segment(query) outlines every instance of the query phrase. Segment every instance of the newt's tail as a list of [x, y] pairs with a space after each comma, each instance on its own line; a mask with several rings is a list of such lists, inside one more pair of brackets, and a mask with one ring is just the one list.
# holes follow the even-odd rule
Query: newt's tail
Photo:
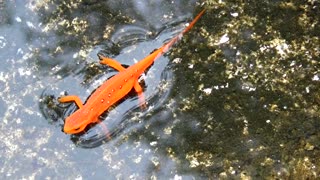
[[182, 32], [182, 34], [183, 34], [190, 30], [202, 15], [204, 14], [205, 10], [204, 8], [193, 20]]
[[188, 31], [189, 31], [203, 14], [205, 11], [205, 9], [203, 9], [185, 29], [173, 38], [168, 42], [161, 47], [155, 51], [139, 62], [137, 63], [139, 67], [143, 67], [145, 68], [140, 68], [141, 73], [148, 67], [158, 58], [168, 51], [170, 48], [171, 47]]
[[179, 39], [181, 39], [184, 34], [190, 30], [203, 14], [204, 14], [205, 10], [204, 8], [193, 20], [193, 21], [189, 23], [189, 24], [183, 31], [173, 38], [167, 43], [163, 46], [160, 48], [162, 52], [163, 53], [159, 53], [161, 54], [166, 53], [172, 45], [176, 43]]

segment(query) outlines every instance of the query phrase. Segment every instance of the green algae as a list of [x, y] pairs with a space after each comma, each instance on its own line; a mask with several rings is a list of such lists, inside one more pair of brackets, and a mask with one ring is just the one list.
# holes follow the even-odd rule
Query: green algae
[[[191, 169], [202, 172], [209, 177], [227, 179], [231, 178], [254, 179], [258, 177], [267, 179], [284, 178], [314, 179], [320, 174], [319, 161], [320, 116], [319, 105], [320, 99], [319, 72], [320, 64], [319, 15], [319, 3], [315, 1], [299, 1], [281, 2], [267, 1], [261, 2], [207, 1], [207, 12], [191, 33], [170, 54], [172, 58], [179, 58], [183, 59], [182, 63], [175, 65], [176, 81], [173, 96], [178, 101], [178, 109], [175, 114], [187, 114], [192, 118], [186, 118], [183, 123], [190, 120], [195, 121], [201, 132], [185, 134], [184, 155], [180, 155], [181, 159], [186, 158]], [[176, 148], [176, 154], [181, 153], [181, 148]], [[180, 122], [173, 130], [179, 130]]]

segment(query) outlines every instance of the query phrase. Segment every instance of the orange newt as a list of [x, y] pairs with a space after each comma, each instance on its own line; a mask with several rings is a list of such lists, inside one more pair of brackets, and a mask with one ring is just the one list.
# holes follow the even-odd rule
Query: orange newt
[[145, 105], [145, 101], [143, 93], [143, 90], [138, 81], [138, 79], [143, 72], [150, 66], [152, 65], [154, 61], [166, 52], [167, 52], [170, 47], [181, 38], [183, 34], [190, 30], [196, 22], [203, 14], [206, 10], [202, 10], [194, 19], [183, 31], [173, 38], [167, 43], [149, 55], [145, 58], [133, 65], [125, 69], [120, 63], [115, 60], [108, 58], [98, 54], [101, 64], [109, 65], [120, 72], [108, 80], [95, 90], [87, 100], [84, 105], [78, 96], [63, 96], [58, 99], [60, 103], [73, 102], [79, 107], [76, 111], [65, 119], [65, 122], [63, 131], [68, 134], [74, 134], [79, 133], [84, 130], [87, 126], [92, 123], [96, 123], [100, 122], [99, 117], [103, 113], [129, 93], [133, 88], [137, 93], [139, 97], [140, 105]]

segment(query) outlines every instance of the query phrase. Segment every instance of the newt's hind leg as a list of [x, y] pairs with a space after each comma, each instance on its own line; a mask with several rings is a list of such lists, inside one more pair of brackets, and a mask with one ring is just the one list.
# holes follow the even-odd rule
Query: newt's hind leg
[[69, 96], [63, 96], [59, 98], [58, 97], [58, 101], [62, 103], [73, 102], [77, 105], [79, 109], [83, 107], [83, 104], [81, 100], [78, 96], [71, 95]]
[[98, 54], [98, 56], [100, 60], [100, 64], [108, 65], [115, 69], [119, 71], [124, 71], [125, 69], [120, 63], [115, 60], [104, 56], [100, 54]]
[[107, 126], [99, 120], [98, 119], [99, 126], [100, 124], [102, 128], [106, 135], [107, 140], [110, 141], [111, 139], [111, 135], [109, 130]]
[[145, 97], [143, 93], [143, 90], [141, 86], [137, 80], [134, 85], [134, 88], [138, 95], [139, 101], [139, 105], [142, 109], [146, 109], [147, 106], [146, 105]]

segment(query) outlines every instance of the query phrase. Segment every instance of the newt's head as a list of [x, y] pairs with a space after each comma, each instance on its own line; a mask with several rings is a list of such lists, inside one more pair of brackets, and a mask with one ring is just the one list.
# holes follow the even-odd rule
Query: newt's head
[[79, 109], [65, 119], [65, 123], [64, 126], [63, 131], [68, 134], [76, 134], [81, 132], [86, 128], [88, 124], [92, 123], [91, 116], [89, 112], [90, 111], [84, 111]]

